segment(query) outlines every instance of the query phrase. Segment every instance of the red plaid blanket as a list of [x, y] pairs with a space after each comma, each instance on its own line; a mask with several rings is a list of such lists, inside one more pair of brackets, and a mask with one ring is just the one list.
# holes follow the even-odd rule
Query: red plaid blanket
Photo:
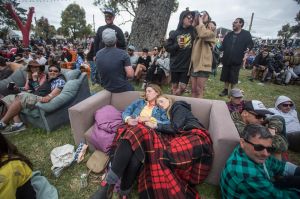
[[193, 198], [200, 198], [197, 191], [193, 186], [202, 183], [207, 176], [210, 170], [213, 158], [213, 153], [212, 142], [207, 131], [196, 129], [189, 131], [184, 131], [179, 134], [173, 135], [169, 135], [158, 133], [141, 124], [135, 126], [126, 126], [119, 129], [115, 140], [123, 139], [127, 139], [131, 144], [133, 151], [139, 152], [139, 157], [144, 164], [138, 178], [138, 191], [140, 195], [140, 198], [159, 199], [165, 199], [170, 198], [174, 199]]

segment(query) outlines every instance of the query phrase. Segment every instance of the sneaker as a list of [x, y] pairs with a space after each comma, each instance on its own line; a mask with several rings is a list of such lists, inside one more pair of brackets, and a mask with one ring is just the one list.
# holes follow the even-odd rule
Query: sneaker
[[9, 134], [22, 131], [26, 130], [26, 126], [24, 124], [20, 125], [12, 124], [9, 128], [2, 133], [3, 134]]
[[0, 122], [0, 131], [4, 131], [7, 127], [8, 126], [3, 124], [5, 123], [1, 122]]
[[228, 94], [228, 89], [224, 89], [219, 95], [221, 97], [229, 95]]

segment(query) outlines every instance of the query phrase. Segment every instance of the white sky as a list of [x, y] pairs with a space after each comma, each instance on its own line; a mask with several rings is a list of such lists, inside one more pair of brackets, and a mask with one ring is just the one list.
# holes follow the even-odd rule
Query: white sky
[[[179, 7], [177, 12], [172, 14], [169, 22], [168, 31], [176, 29], [180, 13], [182, 11], [187, 7], [191, 10], [204, 10], [208, 11], [213, 20], [216, 21], [218, 27], [223, 27], [231, 29], [232, 25], [231, 25], [235, 18], [240, 17], [244, 18], [245, 22], [245, 29], [248, 29], [252, 12], [254, 12], [254, 17], [251, 35], [267, 38], [275, 38], [279, 29], [287, 23], [295, 24], [295, 18], [300, 6], [293, 0], [222, 0], [179, 0]], [[26, 9], [32, 6], [35, 7], [35, 17], [38, 19], [43, 16], [48, 18], [50, 24], [55, 26], [56, 28], [60, 27], [61, 15], [62, 11], [70, 4], [74, 2], [78, 4], [85, 9], [87, 23], [94, 25], [93, 24], [93, 14], [95, 19], [95, 24], [96, 30], [101, 25], [105, 24], [103, 15], [99, 8], [93, 5], [93, 0], [62, 0], [58, 1], [52, 0], [48, 0], [44, 2], [40, 2], [39, 0], [18, 0], [21, 2], [20, 6]], [[119, 25], [124, 21], [128, 20], [129, 16], [128, 14], [122, 13], [121, 17], [116, 15], [115, 24]], [[124, 25], [120, 25], [123, 31], [131, 32], [131, 24], [128, 23]], [[28, 2], [30, 1], [37, 1], [35, 2]]]

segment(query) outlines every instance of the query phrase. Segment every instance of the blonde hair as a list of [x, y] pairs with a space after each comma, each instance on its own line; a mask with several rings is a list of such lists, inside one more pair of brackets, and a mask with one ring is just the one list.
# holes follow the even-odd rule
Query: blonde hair
[[171, 118], [170, 115], [170, 110], [175, 100], [173, 100], [175, 99], [167, 95], [161, 95], [159, 96], [158, 96], [156, 100], [156, 105], [157, 103], [157, 99], [161, 97], [162, 97], [168, 100], [169, 102], [169, 106], [166, 110], [167, 115], [169, 119]]
[[156, 84], [148, 84], [145, 88], [144, 92], [141, 94], [141, 98], [146, 99], [146, 92], [145, 92], [148, 87], [150, 87], [155, 90], [158, 94], [157, 96], [161, 96], [163, 93], [160, 87], [161, 86], [159, 86]]

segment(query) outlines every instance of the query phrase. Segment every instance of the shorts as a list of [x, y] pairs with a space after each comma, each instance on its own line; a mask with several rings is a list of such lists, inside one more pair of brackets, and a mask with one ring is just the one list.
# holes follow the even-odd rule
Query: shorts
[[189, 75], [188, 77], [187, 72], [171, 72], [171, 83], [179, 83], [179, 82], [181, 83], [188, 84], [189, 80]]
[[223, 65], [220, 79], [223, 82], [227, 82], [232, 84], [236, 84], [238, 83], [239, 73], [241, 66], [239, 65]]
[[38, 101], [38, 98], [39, 100], [40, 96], [35, 95], [31, 93], [23, 92], [20, 93], [16, 95], [9, 95], [1, 99], [7, 106], [11, 105], [13, 101], [14, 101], [17, 96], [20, 98], [22, 108], [24, 109], [27, 108], [33, 108]]
[[191, 72], [191, 77], [198, 77], [209, 78], [209, 77], [211, 73], [212, 72], [204, 71], [199, 71], [197, 72]]

